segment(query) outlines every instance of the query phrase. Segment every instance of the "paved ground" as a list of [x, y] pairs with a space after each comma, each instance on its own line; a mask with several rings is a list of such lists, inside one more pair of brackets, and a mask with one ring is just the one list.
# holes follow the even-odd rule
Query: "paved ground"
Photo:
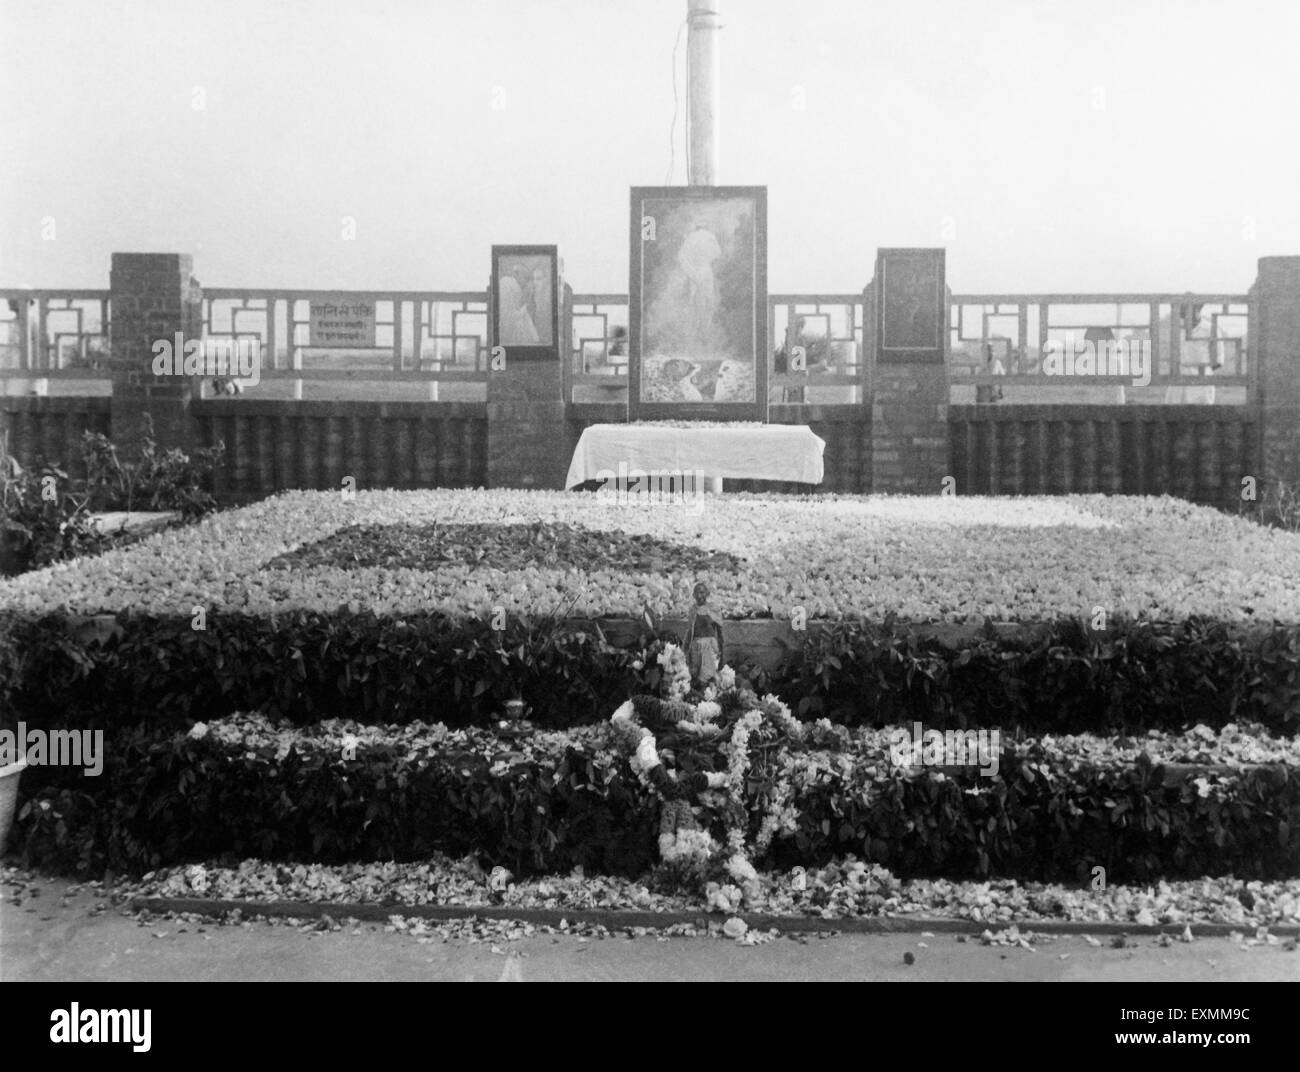
[[1135, 948], [1094, 947], [1078, 936], [1041, 942], [1036, 951], [958, 942], [953, 935], [847, 935], [799, 940], [783, 937], [753, 948], [720, 938], [584, 938], [541, 934], [515, 941], [418, 938], [369, 923], [322, 934], [261, 922], [230, 926], [155, 919], [146, 925], [86, 891], [67, 895], [68, 883], [54, 880], [40, 886], [41, 895], [18, 904], [0, 902], [0, 979], [5, 981], [374, 980], [527, 981], [578, 980], [1090, 980], [1103, 981], [1300, 980], [1300, 954], [1271, 945], [1246, 948], [1228, 938], [1205, 938], [1164, 948], [1144, 936]]

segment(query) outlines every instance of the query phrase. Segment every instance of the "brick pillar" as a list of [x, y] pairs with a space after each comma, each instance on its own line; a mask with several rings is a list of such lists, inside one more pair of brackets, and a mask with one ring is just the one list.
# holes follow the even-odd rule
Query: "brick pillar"
[[156, 442], [161, 450], [173, 447], [189, 450], [194, 444], [196, 430], [188, 412], [193, 378], [154, 375], [154, 345], [159, 339], [174, 342], [179, 332], [185, 341], [201, 339], [201, 289], [192, 276], [192, 257], [183, 254], [113, 253], [109, 286], [111, 290], [110, 344], [113, 385], [111, 419], [112, 437], [124, 459], [135, 460], [145, 427], [145, 414], [151, 418]]
[[494, 488], [562, 489], [571, 457], [572, 447], [565, 419], [565, 405], [562, 392], [562, 371], [559, 361], [510, 361], [507, 354], [505, 369], [490, 372], [487, 393], [488, 445], [488, 484]]
[[1253, 292], [1258, 314], [1258, 337], [1251, 342], [1257, 361], [1258, 412], [1260, 426], [1259, 493], [1263, 499], [1279, 480], [1300, 488], [1300, 256], [1274, 256], [1259, 258], [1257, 279]]
[[[489, 313], [493, 358], [490, 363], [487, 391], [488, 444], [487, 448], [488, 487], [563, 490], [574, 444], [567, 424], [564, 363], [571, 360], [569, 347], [572, 336], [572, 288], [562, 281], [562, 271], [557, 271], [555, 337], [550, 345], [531, 347], [498, 347], [495, 300], [497, 282], [494, 275]], [[535, 247], [536, 252], [545, 252], [555, 247]], [[505, 367], [497, 367], [497, 357], [503, 358]], [[515, 250], [528, 250], [533, 247], [506, 247]], [[494, 268], [499, 247], [494, 247]]]
[[[871, 490], [875, 493], [938, 495], [951, 471], [949, 458], [948, 294], [945, 281], [943, 250], [879, 250], [871, 307], [874, 345], [868, 348], [871, 415]], [[895, 282], [888, 281], [891, 267], [895, 270]]]
[[872, 405], [872, 491], [876, 493], [933, 495], [942, 492], [944, 476], [950, 475], [948, 427], [948, 382], [946, 366], [899, 365], [877, 368], [874, 379], [875, 390]]

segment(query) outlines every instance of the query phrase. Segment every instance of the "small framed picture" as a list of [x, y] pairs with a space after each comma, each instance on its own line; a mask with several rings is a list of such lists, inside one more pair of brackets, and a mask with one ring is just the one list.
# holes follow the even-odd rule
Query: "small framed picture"
[[882, 249], [878, 251], [876, 270], [877, 304], [877, 343], [878, 361], [884, 363], [912, 362], [941, 363], [945, 360], [947, 325], [947, 311], [944, 249]]
[[558, 246], [492, 246], [492, 345], [505, 347], [509, 358], [526, 360], [558, 357], [560, 332], [560, 275]]
[[766, 187], [635, 187], [631, 192], [629, 403], [631, 419], [766, 420], [768, 393]]

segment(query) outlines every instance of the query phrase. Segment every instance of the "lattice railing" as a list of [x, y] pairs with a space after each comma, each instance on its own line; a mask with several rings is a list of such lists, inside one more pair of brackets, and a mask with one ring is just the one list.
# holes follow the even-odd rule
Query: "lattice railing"
[[[995, 389], [1003, 402], [1069, 402], [1090, 393], [1112, 401], [1248, 403], [1256, 397], [1250, 331], [1254, 316], [1249, 295], [1173, 293], [1041, 294], [989, 293], [952, 296], [950, 313], [950, 369], [954, 402], [991, 400]], [[485, 399], [488, 370], [488, 294], [483, 291], [432, 292], [206, 288], [201, 307], [205, 339], [257, 344], [261, 357], [260, 398], [379, 398], [475, 401]], [[56, 393], [106, 387], [111, 306], [108, 290], [0, 289], [0, 373], [5, 393]], [[862, 294], [776, 294], [768, 297], [770, 401], [780, 404], [859, 405], [869, 395], [866, 322], [870, 315]], [[575, 402], [624, 401], [627, 397], [629, 309], [626, 294], [575, 294], [565, 393]], [[375, 311], [374, 345], [346, 350], [311, 346], [309, 306], [325, 297], [370, 303]], [[1049, 347], [1091, 343], [1094, 361], [1063, 375], [1048, 368]], [[1136, 355], [1145, 350], [1149, 382], [1136, 385], [1133, 365], [1116, 364], [1118, 354]]]
[[988, 391], [1000, 388], [1004, 401], [1053, 402], [1082, 390], [1105, 389], [1114, 392], [1114, 401], [1245, 403], [1254, 396], [1255, 367], [1251, 357], [1249, 329], [1253, 319], [1250, 296], [1225, 294], [1113, 293], [1105, 294], [978, 294], [953, 296], [950, 317], [950, 363], [953, 388], [984, 388], [984, 401]]
[[[487, 292], [318, 291], [314, 290], [204, 288], [203, 325], [205, 339], [258, 344], [262, 354], [261, 378], [256, 397], [327, 398], [387, 395], [395, 399], [482, 400], [485, 396], [488, 354]], [[310, 335], [310, 303], [326, 299], [366, 304], [374, 309], [374, 345], [342, 348], [313, 347]]]
[[109, 290], [68, 290], [0, 289], [0, 394], [103, 393], [108, 388]]

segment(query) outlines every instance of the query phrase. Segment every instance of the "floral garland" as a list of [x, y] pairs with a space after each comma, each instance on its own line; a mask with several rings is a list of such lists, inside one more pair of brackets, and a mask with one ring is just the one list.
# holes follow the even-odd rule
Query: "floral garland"
[[663, 669], [663, 691], [666, 699], [670, 701], [684, 701], [691, 688], [691, 678], [687, 659], [681, 648], [670, 644], [660, 654], [657, 661]]
[[[659, 847], [661, 859], [682, 872], [704, 877], [717, 873], [731, 882], [708, 882], [707, 891], [712, 906], [728, 912], [760, 896], [760, 883], [752, 860], [764, 854], [777, 836], [794, 832], [797, 820], [789, 748], [805, 744], [805, 728], [778, 698], [770, 694], [761, 698], [737, 685], [735, 672], [728, 666], [720, 670], [717, 684], [708, 686], [703, 693], [692, 693], [685, 655], [680, 647], [668, 643], [659, 655], [662, 698], [640, 694], [619, 707], [609, 720], [617, 745], [628, 754], [631, 769], [662, 801]], [[725, 844], [720, 844], [705, 824], [721, 818], [725, 831]], [[749, 838], [750, 816], [756, 809], [762, 813], [755, 838]], [[762, 795], [749, 792], [755, 780], [767, 790]], [[694, 761], [683, 766], [678, 760], [678, 752]], [[755, 765], [761, 766], [761, 777], [755, 778]], [[716, 763], [723, 769], [703, 769]]]

